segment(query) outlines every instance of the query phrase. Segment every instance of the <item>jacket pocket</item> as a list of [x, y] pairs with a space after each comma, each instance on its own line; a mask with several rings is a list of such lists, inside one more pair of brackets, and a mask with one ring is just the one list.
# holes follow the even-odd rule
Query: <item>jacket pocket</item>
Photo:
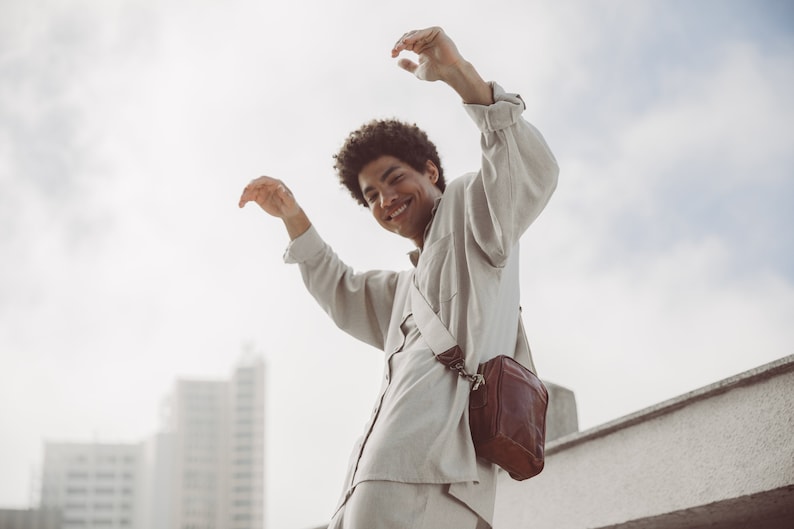
[[417, 285], [420, 291], [426, 298], [433, 309], [438, 312], [441, 305], [448, 302], [455, 297], [458, 291], [458, 270], [455, 253], [455, 243], [452, 234], [448, 234], [424, 248], [417, 265], [416, 274]]

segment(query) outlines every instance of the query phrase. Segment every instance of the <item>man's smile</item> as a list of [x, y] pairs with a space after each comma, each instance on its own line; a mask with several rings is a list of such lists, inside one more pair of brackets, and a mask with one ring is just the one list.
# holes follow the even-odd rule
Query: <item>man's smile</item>
[[387, 215], [388, 220], [392, 221], [406, 211], [410, 202], [410, 199], [393, 210]]

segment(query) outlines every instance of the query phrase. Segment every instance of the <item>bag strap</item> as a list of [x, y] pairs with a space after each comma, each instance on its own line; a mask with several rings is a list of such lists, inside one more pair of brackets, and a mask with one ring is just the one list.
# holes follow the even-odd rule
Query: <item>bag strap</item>
[[419, 290], [414, 281], [411, 281], [411, 308], [422, 336], [436, 355], [441, 354], [457, 346], [457, 341], [452, 335], [431, 307]]
[[436, 359], [448, 368], [457, 372], [460, 376], [468, 379], [472, 384], [472, 391], [476, 390], [485, 383], [484, 377], [479, 373], [471, 374], [465, 371], [465, 362], [463, 353], [457, 342], [421, 293], [412, 278], [411, 283], [411, 307], [420, 333], [431, 349]]

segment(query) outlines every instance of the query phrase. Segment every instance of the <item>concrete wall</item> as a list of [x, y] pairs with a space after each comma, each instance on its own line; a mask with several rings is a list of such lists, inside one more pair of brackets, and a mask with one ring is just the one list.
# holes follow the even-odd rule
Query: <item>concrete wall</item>
[[669, 529], [709, 527], [746, 527], [755, 529], [794, 528], [794, 355], [596, 428], [564, 437], [547, 445], [546, 466], [542, 474], [525, 482], [515, 482], [505, 474], [501, 476], [497, 497], [495, 529], [573, 529], [594, 528]]
[[546, 421], [546, 443], [548, 444], [558, 439], [576, 432], [578, 432], [578, 414], [574, 392], [569, 389], [547, 381], [543, 381], [548, 391], [549, 398]]

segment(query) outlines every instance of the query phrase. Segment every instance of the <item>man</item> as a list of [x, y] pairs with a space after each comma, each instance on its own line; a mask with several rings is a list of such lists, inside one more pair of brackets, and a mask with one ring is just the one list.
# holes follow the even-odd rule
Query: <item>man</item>
[[[415, 269], [400, 272], [374, 271], [358, 273], [341, 261], [321, 238], [284, 182], [266, 176], [254, 180], [242, 192], [240, 207], [252, 200], [284, 223], [291, 240], [285, 260], [299, 264], [306, 287], [341, 329], [386, 353], [384, 384], [366, 431], [353, 452], [342, 498], [329, 529], [484, 529], [492, 526], [497, 468], [475, 456], [468, 423], [469, 382], [448, 370], [437, 360], [419, 332], [410, 303], [411, 286], [415, 284], [465, 352], [466, 372], [475, 372], [479, 364], [499, 354], [516, 355], [518, 342], [525, 339], [519, 322], [518, 239], [544, 207], [556, 186], [558, 165], [539, 133], [521, 117], [525, 105], [518, 95], [505, 93], [498, 85], [486, 83], [440, 27], [407, 32], [392, 48], [392, 58], [407, 50], [418, 54], [418, 63], [402, 58], [397, 64], [423, 81], [443, 81], [455, 90], [481, 132], [482, 169], [446, 184], [436, 148], [417, 127], [396, 121], [372, 121], [351, 134], [335, 158], [338, 175], [356, 200], [370, 209], [376, 221], [387, 230], [411, 239], [417, 247], [411, 258]], [[517, 359], [532, 368], [531, 357]]]

